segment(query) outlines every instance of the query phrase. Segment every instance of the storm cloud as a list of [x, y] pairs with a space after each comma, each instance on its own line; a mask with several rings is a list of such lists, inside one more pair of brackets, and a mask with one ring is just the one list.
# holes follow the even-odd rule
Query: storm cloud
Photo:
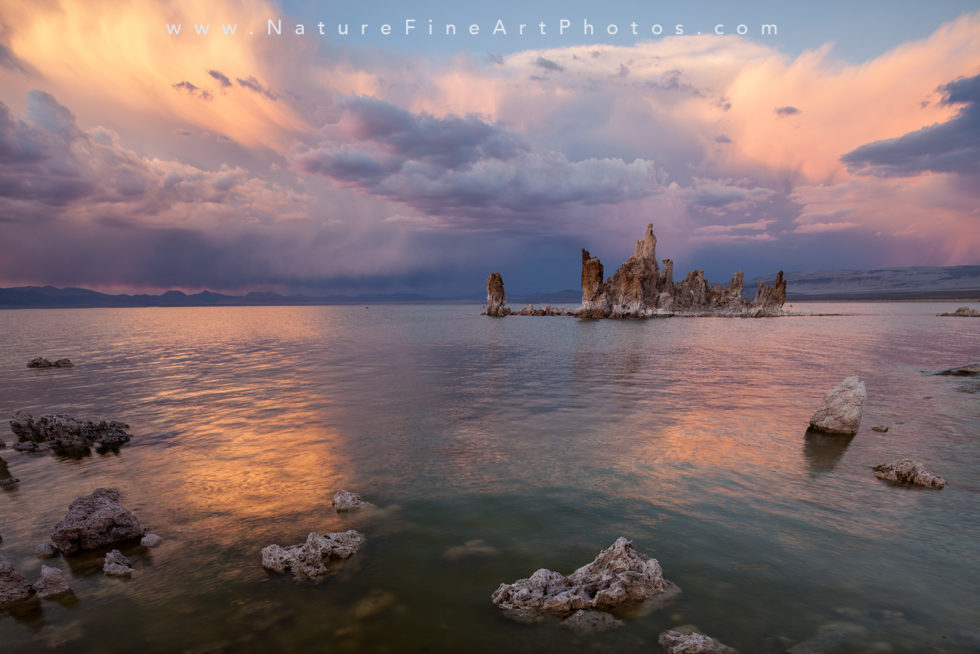
[[842, 156], [841, 160], [851, 173], [891, 177], [915, 176], [926, 172], [970, 174], [980, 173], [980, 75], [954, 81], [937, 89], [943, 94], [941, 105], [964, 105], [955, 117], [946, 122], [929, 126], [896, 138], [877, 141], [862, 146]]

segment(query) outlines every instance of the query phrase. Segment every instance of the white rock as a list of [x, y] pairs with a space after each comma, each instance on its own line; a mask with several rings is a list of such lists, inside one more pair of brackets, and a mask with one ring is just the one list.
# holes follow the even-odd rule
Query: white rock
[[332, 505], [337, 512], [352, 512], [371, 505], [366, 502], [357, 494], [340, 488], [333, 496], [332, 501]]
[[150, 533], [143, 536], [140, 542], [141, 546], [150, 548], [155, 547], [161, 542], [162, 538], [158, 535]]
[[904, 459], [891, 463], [872, 466], [876, 477], [894, 482], [941, 489], [946, 486], [946, 479], [925, 470], [923, 464], [912, 459]]
[[71, 592], [67, 573], [60, 569], [42, 565], [41, 570], [40, 578], [34, 585], [35, 590], [40, 598], [45, 599], [60, 596]]
[[813, 429], [831, 434], [852, 435], [857, 434], [861, 421], [863, 405], [867, 397], [865, 383], [855, 376], [849, 376], [827, 394], [820, 406], [810, 419], [810, 424]]
[[661, 633], [659, 637], [658, 642], [667, 654], [737, 654], [737, 651], [700, 632], [692, 625], [685, 625]]
[[105, 575], [109, 576], [126, 577], [131, 576], [134, 570], [131, 566], [131, 561], [118, 550], [112, 550], [105, 556], [103, 570]]
[[330, 563], [353, 556], [365, 541], [365, 537], [355, 530], [322, 534], [310, 533], [304, 544], [285, 547], [273, 544], [262, 549], [262, 567], [275, 572], [283, 573], [290, 569], [298, 577], [305, 577], [313, 579], [322, 578], [331, 572]]

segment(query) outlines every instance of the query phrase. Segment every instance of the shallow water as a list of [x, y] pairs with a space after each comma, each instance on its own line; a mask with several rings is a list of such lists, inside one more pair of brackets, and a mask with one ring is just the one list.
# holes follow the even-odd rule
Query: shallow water
[[[117, 453], [70, 459], [0, 450], [19, 486], [0, 492], [0, 552], [34, 580], [42, 563], [32, 555], [74, 498], [105, 485], [123, 489], [123, 503], [165, 540], [156, 549], [124, 548], [137, 567], [132, 580], [107, 579], [100, 571], [100, 553], [47, 563], [70, 570], [77, 603], [46, 603], [14, 615], [0, 615], [3, 652], [214, 652], [323, 651], [408, 652], [657, 651], [656, 636], [667, 627], [689, 622], [744, 652], [781, 652], [832, 622], [853, 634], [839, 652], [972, 652], [980, 649], [978, 604], [980, 521], [980, 380], [923, 374], [980, 360], [980, 320], [935, 317], [951, 303], [821, 303], [796, 309], [849, 315], [750, 320], [702, 319], [587, 321], [556, 317], [488, 319], [471, 306], [251, 307], [0, 311], [0, 415], [19, 410], [125, 420], [136, 437]], [[503, 618], [488, 599], [494, 588], [545, 567], [569, 573], [621, 535], [629, 537], [685, 591], [670, 608], [633, 620], [619, 631], [580, 637], [551, 624], [522, 626]], [[302, 583], [263, 571], [258, 553], [266, 543], [298, 544], [309, 531], [364, 531], [367, 546], [322, 584]], [[869, 394], [861, 430], [852, 440], [805, 438], [807, 420], [825, 392], [850, 373], [865, 379]], [[875, 479], [869, 466], [909, 455], [950, 482], [942, 491], [909, 489]], [[340, 487], [359, 492], [379, 508], [349, 516], [332, 512], [329, 496]], [[73, 370], [29, 370], [23, 366], [34, 355], [73, 358]], [[446, 550], [480, 538], [492, 552], [447, 560]]]

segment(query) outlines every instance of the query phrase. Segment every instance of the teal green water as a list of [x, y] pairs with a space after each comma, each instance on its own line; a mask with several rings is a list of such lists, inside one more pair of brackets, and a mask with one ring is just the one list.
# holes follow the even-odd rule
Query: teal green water
[[[916, 303], [798, 305], [798, 309], [851, 314], [762, 320], [688, 319], [592, 322], [567, 318], [481, 317], [477, 306], [302, 307], [0, 311], [0, 415], [18, 410], [126, 420], [135, 438], [117, 453], [72, 460], [0, 450], [19, 486], [0, 492], [0, 552], [33, 580], [42, 563], [32, 555], [73, 499], [100, 486], [119, 486], [124, 504], [165, 541], [156, 549], [124, 548], [137, 567], [131, 581], [103, 577], [98, 554], [49, 563], [70, 570], [76, 603], [47, 603], [0, 619], [2, 652], [498, 652], [657, 652], [656, 636], [667, 627], [690, 622], [744, 653], [781, 652], [835, 622], [853, 635], [838, 652], [973, 652], [979, 650], [980, 380], [922, 373], [980, 360], [980, 320], [935, 317], [957, 305]], [[569, 573], [622, 534], [655, 559], [684, 592], [670, 608], [632, 620], [622, 630], [581, 637], [553, 625], [520, 625], [502, 617], [488, 599], [495, 588], [545, 567]], [[367, 546], [320, 585], [264, 572], [258, 551], [268, 543], [297, 544], [309, 533], [350, 529], [365, 533]], [[803, 436], [809, 417], [827, 390], [852, 373], [866, 380], [869, 396], [860, 433], [851, 440], [814, 441]], [[875, 479], [869, 466], [909, 455], [950, 482], [941, 492], [901, 488]], [[356, 491], [379, 507], [359, 514], [337, 515], [329, 498], [338, 487]], [[73, 358], [71, 370], [27, 370], [24, 363], [35, 355]], [[482, 556], [446, 558], [447, 550], [478, 538], [491, 550]]]

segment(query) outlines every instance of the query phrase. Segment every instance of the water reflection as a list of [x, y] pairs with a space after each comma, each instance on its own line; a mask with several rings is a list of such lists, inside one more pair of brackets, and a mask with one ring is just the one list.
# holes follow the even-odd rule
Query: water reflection
[[804, 438], [804, 445], [803, 452], [811, 473], [816, 474], [832, 472], [855, 436], [851, 435], [827, 434], [811, 428], [806, 431]]

